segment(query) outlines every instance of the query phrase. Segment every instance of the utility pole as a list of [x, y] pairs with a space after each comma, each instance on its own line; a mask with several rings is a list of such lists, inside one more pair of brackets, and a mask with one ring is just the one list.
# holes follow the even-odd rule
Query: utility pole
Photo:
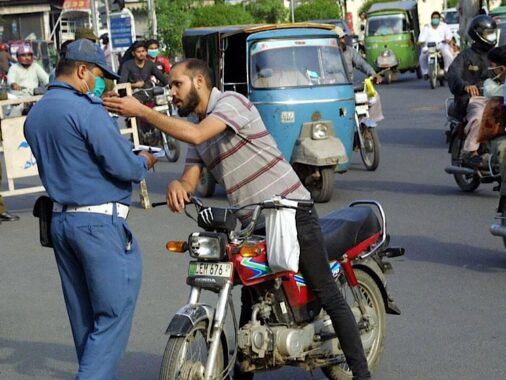
[[96, 0], [91, 0], [90, 3], [90, 7], [92, 19], [92, 28], [95, 35], [98, 36], [99, 32], [98, 31], [98, 22], [99, 24], [98, 17], [98, 11], [97, 7]]
[[294, 1], [296, 0], [290, 0], [290, 9], [291, 17], [291, 21], [292, 23], [296, 22], [294, 20]]
[[153, 38], [157, 38], [157, 22], [156, 15], [155, 0], [149, 0], [147, 1], [148, 15], [148, 19], [151, 20], [151, 30], [152, 36]]

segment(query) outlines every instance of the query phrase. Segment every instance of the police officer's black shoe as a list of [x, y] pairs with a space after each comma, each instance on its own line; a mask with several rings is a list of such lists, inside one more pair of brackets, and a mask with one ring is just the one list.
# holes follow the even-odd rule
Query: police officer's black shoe
[[423, 77], [423, 79], [427, 81], [429, 78], [428, 74], [424, 74]]
[[9, 213], [6, 211], [7, 212], [0, 213], [0, 222], [2, 221], [6, 222], [7, 221], [16, 221], [20, 219], [19, 216], [13, 215]]

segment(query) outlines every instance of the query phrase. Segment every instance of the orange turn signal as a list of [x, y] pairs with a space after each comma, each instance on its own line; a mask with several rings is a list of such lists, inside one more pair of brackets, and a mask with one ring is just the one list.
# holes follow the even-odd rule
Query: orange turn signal
[[256, 245], [244, 245], [240, 248], [240, 252], [239, 252], [242, 257], [255, 257], [261, 254], [262, 250], [259, 246], [255, 244]]
[[168, 241], [166, 244], [166, 248], [168, 252], [175, 253], [182, 253], [187, 251], [188, 247], [188, 246], [186, 241]]

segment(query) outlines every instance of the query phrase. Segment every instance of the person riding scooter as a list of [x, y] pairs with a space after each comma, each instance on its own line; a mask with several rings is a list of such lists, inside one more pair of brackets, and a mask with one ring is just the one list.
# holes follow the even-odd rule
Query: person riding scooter
[[467, 122], [465, 129], [467, 136], [463, 147], [464, 153], [462, 157], [462, 162], [464, 166], [475, 168], [485, 167], [489, 160], [479, 155], [478, 132], [486, 99], [480, 90], [483, 86], [484, 81], [488, 78], [488, 72], [489, 62], [486, 54], [497, 44], [497, 25], [492, 17], [485, 15], [480, 15], [473, 18], [468, 29], [468, 34], [473, 43], [470, 48], [464, 49], [455, 59], [448, 70], [447, 77], [450, 90], [454, 96], [454, 102], [457, 114], [462, 120]]
[[7, 82], [14, 95], [22, 97], [23, 96], [33, 95], [34, 89], [40, 86], [46, 86], [49, 81], [49, 76], [40, 65], [33, 62], [33, 49], [28, 45], [22, 45], [17, 50], [16, 54], [18, 62], [10, 67], [7, 76]]
[[441, 21], [441, 14], [436, 11], [431, 14], [431, 25], [425, 25], [419, 36], [418, 42], [423, 46], [419, 58], [419, 62], [423, 77], [426, 81], [428, 78], [428, 54], [429, 50], [426, 45], [429, 43], [436, 43], [437, 49], [440, 50], [443, 57], [445, 74], [447, 72], [449, 67], [453, 60], [453, 56], [450, 50], [449, 44], [452, 38], [452, 34], [447, 24]]

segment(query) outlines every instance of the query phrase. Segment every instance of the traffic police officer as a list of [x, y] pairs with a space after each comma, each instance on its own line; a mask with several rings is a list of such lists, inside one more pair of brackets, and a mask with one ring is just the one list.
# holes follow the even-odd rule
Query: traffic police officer
[[154, 162], [153, 156], [146, 152], [135, 155], [129, 142], [122, 137], [103, 106], [100, 98], [90, 94], [102, 77], [113, 79], [119, 78], [106, 63], [104, 55], [100, 47], [85, 39], [80, 39], [68, 45], [66, 52], [58, 64], [55, 81], [50, 84], [48, 92], [30, 111], [25, 124], [25, 136], [37, 161], [41, 179], [50, 197], [54, 202], [51, 235], [79, 364], [77, 379], [109, 380], [115, 378], [119, 361], [126, 348], [136, 301], [141, 282], [142, 266], [141, 252], [127, 225], [126, 219], [131, 199], [132, 183], [141, 181]]

